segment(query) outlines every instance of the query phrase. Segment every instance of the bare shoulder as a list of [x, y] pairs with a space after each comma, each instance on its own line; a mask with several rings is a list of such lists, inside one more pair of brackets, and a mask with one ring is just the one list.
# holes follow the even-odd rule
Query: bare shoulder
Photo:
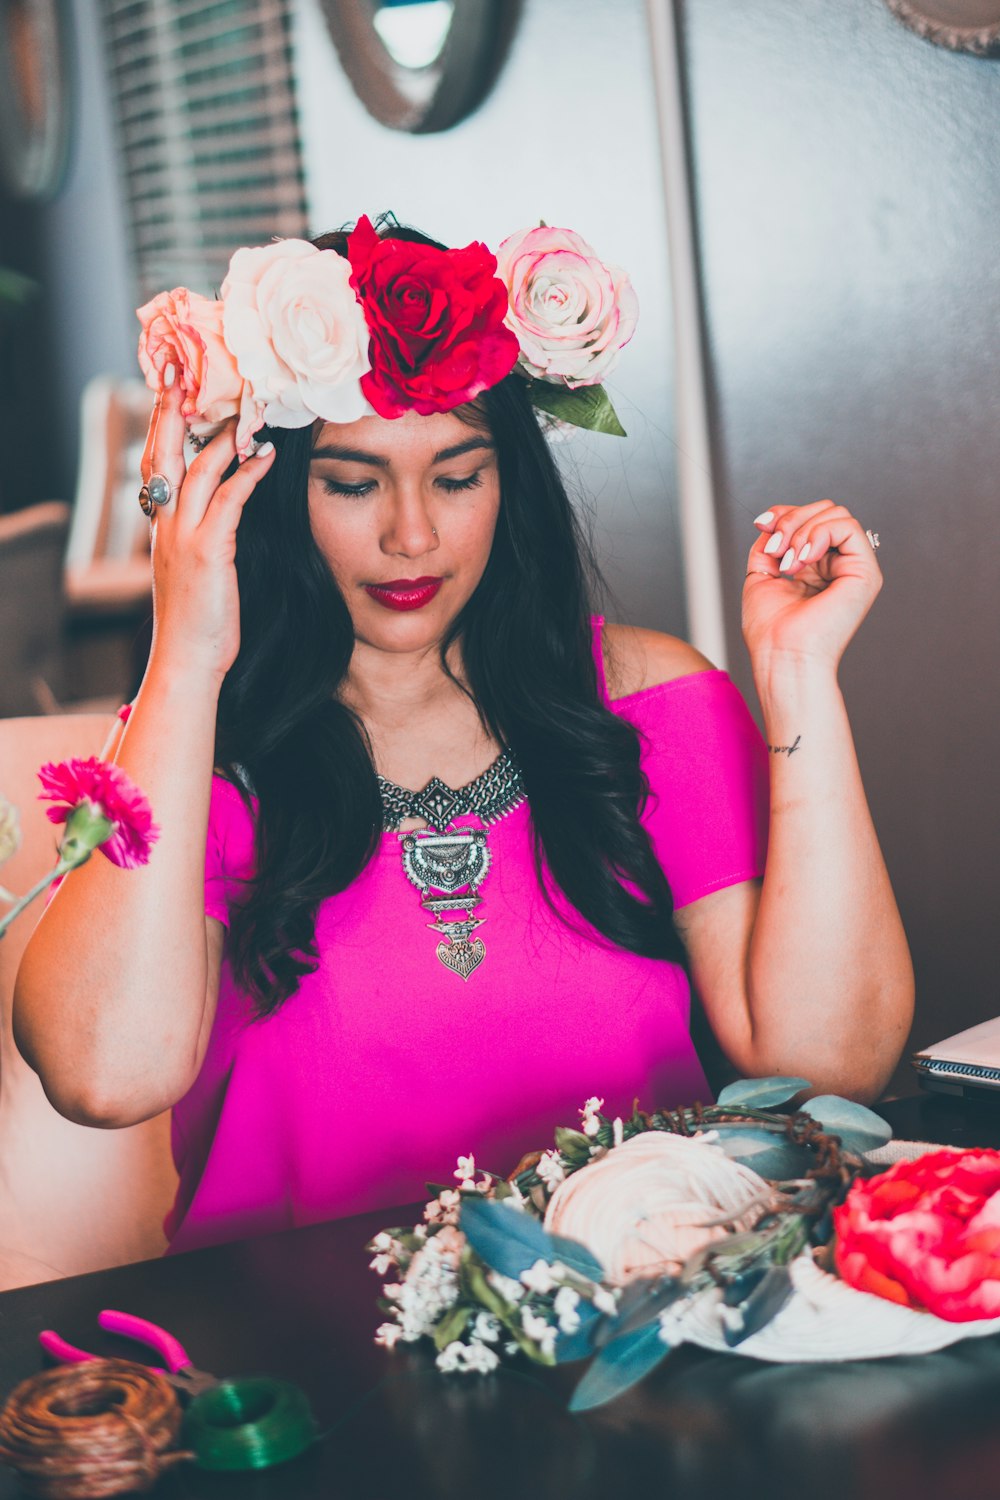
[[676, 637], [642, 628], [610, 623], [604, 626], [602, 637], [605, 671], [609, 694], [612, 700], [630, 695], [678, 678], [712, 669], [712, 663], [692, 646]]

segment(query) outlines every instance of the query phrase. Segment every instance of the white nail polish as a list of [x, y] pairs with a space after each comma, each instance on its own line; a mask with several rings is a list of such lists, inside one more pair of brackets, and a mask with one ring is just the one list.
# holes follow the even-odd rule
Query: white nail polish
[[266, 456], [274, 451], [274, 443], [268, 440], [257, 447], [254, 456]]
[[800, 563], [806, 562], [811, 553], [811, 544], [807, 543], [799, 550], [798, 559]]
[[794, 549], [789, 548], [783, 557], [779, 566], [779, 572], [788, 572], [795, 563], [796, 559], [796, 555]]
[[754, 518], [753, 524], [759, 526], [765, 526], [770, 524], [774, 519], [774, 515], [773, 511], [767, 510]]
[[771, 536], [763, 549], [765, 553], [772, 555], [780, 550], [783, 540], [783, 536], [780, 531], [776, 531]]
[[172, 387], [175, 381], [176, 375], [176, 370], [174, 365], [171, 363], [165, 367], [163, 375], [163, 388], [168, 389]]

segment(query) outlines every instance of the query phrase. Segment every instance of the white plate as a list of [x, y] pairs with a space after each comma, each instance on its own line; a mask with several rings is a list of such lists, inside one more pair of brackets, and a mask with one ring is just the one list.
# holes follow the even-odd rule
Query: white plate
[[678, 1339], [710, 1350], [733, 1352], [771, 1362], [816, 1362], [866, 1359], [932, 1352], [963, 1339], [1000, 1333], [1000, 1318], [963, 1322], [945, 1321], [930, 1313], [916, 1311], [847, 1285], [842, 1280], [820, 1270], [807, 1254], [794, 1259], [790, 1267], [795, 1293], [769, 1325], [730, 1350], [722, 1333], [721, 1292], [714, 1289], [695, 1299], [672, 1325]]

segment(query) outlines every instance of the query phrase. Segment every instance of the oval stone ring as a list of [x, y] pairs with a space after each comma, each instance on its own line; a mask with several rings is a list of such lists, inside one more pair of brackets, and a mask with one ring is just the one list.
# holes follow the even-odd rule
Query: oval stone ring
[[178, 493], [178, 487], [172, 486], [167, 478], [161, 474], [153, 473], [139, 491], [139, 503], [145, 515], [151, 516], [154, 507], [165, 505]]

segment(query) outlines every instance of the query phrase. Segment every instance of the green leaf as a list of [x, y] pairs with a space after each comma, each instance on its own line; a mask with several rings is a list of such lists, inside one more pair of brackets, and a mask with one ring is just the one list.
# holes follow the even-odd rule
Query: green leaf
[[463, 1278], [470, 1295], [508, 1327], [513, 1322], [519, 1324], [519, 1311], [517, 1306], [509, 1303], [489, 1282], [483, 1268], [477, 1261], [470, 1259], [463, 1262]]
[[592, 1409], [613, 1399], [638, 1382], [664, 1359], [671, 1347], [661, 1337], [658, 1323], [626, 1335], [608, 1344], [597, 1354], [576, 1388], [569, 1404], [569, 1411], [576, 1412]]
[[504, 1202], [496, 1203], [477, 1195], [464, 1195], [460, 1213], [460, 1226], [471, 1248], [489, 1267], [510, 1278], [517, 1279], [539, 1259], [551, 1263], [557, 1260], [588, 1279], [602, 1280], [604, 1272], [601, 1262], [585, 1247], [563, 1237], [550, 1235], [538, 1220]]
[[603, 386], [583, 386], [572, 389], [566, 386], [541, 380], [530, 380], [529, 385], [529, 398], [537, 409], [559, 420], [584, 429], [624, 437], [626, 433]]
[[824, 1095], [808, 1100], [805, 1107], [808, 1113], [821, 1124], [826, 1132], [838, 1135], [844, 1147], [855, 1152], [865, 1152], [886, 1144], [892, 1137], [892, 1127], [879, 1116], [862, 1105], [838, 1096]]
[[557, 1127], [555, 1131], [555, 1142], [557, 1150], [570, 1161], [583, 1163], [589, 1160], [590, 1152], [590, 1140], [586, 1135], [579, 1131], [566, 1127]]
[[737, 1080], [723, 1088], [716, 1101], [719, 1107], [768, 1109], [786, 1103], [796, 1094], [809, 1087], [809, 1081], [801, 1078], [775, 1075], [763, 1078]]
[[473, 1310], [467, 1306], [458, 1305], [452, 1308], [435, 1327], [433, 1337], [436, 1348], [441, 1351], [461, 1336], [470, 1320]]

